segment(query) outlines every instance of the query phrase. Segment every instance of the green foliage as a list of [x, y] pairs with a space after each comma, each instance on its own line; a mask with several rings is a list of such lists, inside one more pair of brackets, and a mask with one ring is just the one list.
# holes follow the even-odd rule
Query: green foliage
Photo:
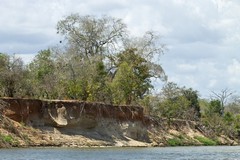
[[210, 139], [206, 137], [198, 136], [193, 137], [196, 139], [201, 143], [206, 146], [213, 146], [217, 145], [217, 141], [216, 143], [215, 141]]
[[106, 70], [106, 68], [103, 61], [99, 61], [95, 63], [96, 71], [96, 72], [94, 76], [92, 77], [91, 82], [89, 86], [89, 95], [88, 100], [91, 101], [96, 101], [100, 102], [111, 103], [112, 101], [112, 97], [111, 90], [109, 82], [110, 79]]
[[13, 140], [12, 136], [8, 135], [6, 136], [5, 137], [4, 135], [3, 140], [8, 143], [12, 143], [13, 141]]
[[226, 123], [230, 125], [230, 124], [234, 122], [234, 118], [233, 114], [229, 113], [231, 112], [226, 112], [228, 113], [225, 113], [223, 118]]
[[210, 104], [209, 107], [206, 112], [207, 115], [212, 116], [210, 115], [215, 114], [222, 115], [223, 113], [223, 107], [221, 106], [221, 102], [218, 100], [212, 100], [211, 102], [210, 100]]
[[232, 138], [239, 136], [240, 126], [240, 119], [238, 114], [235, 115], [229, 112], [226, 112], [223, 116], [218, 113], [211, 112], [208, 112], [202, 119], [203, 124], [210, 129], [208, 130], [210, 136], [214, 137], [224, 134], [222, 135], [226, 135]]
[[0, 134], [0, 138], [4, 143], [13, 144], [14, 142], [14, 140], [12, 136], [10, 135], [4, 135]]
[[199, 120], [200, 116], [201, 116], [200, 111], [200, 107], [198, 98], [198, 94], [197, 91], [196, 91], [191, 88], [187, 89], [185, 87], [181, 89], [183, 90], [181, 91], [183, 95], [189, 102], [189, 109], [190, 107], [193, 111], [193, 120]]
[[167, 144], [171, 146], [180, 146], [184, 145], [184, 140], [180, 138], [176, 138], [178, 137], [175, 138], [167, 139]]
[[111, 84], [114, 96], [114, 102], [117, 104], [131, 104], [132, 102], [136, 102], [137, 99], [142, 99], [143, 97], [152, 87], [150, 79], [153, 76], [150, 74], [150, 70], [146, 62], [146, 60], [139, 55], [135, 53], [137, 51], [134, 49], [130, 49], [118, 55], [117, 58], [118, 58], [116, 64], [117, 69], [114, 77]]
[[168, 118], [170, 122], [172, 118], [184, 119], [193, 120], [199, 120], [200, 114], [200, 107], [199, 105], [197, 91], [195, 91], [190, 88], [191, 89], [186, 89], [185, 87], [181, 88], [177, 86], [178, 85], [172, 82], [169, 82], [163, 87], [162, 92], [162, 97], [159, 97], [159, 107], [158, 112], [160, 116]]
[[220, 115], [216, 113], [212, 113], [211, 115], [207, 116], [205, 116], [202, 120], [202, 121], [205, 126], [208, 126], [211, 130], [209, 131], [212, 131], [211, 136], [217, 136], [221, 135], [225, 127], [226, 126], [224, 120], [223, 122], [223, 118]]
[[44, 79], [45, 76], [49, 74], [52, 74], [53, 72], [54, 67], [53, 60], [51, 59], [52, 57], [50, 49], [46, 49], [48, 50], [43, 50], [38, 53], [33, 61], [29, 66], [30, 66], [30, 69], [33, 73], [35, 70], [35, 75], [38, 80], [40, 80]]
[[162, 116], [167, 118], [170, 124], [173, 118], [178, 119], [182, 119], [186, 118], [186, 112], [188, 104], [189, 106], [189, 101], [184, 97], [182, 96], [178, 96], [180, 97], [176, 97], [173, 101], [173, 99], [169, 99], [165, 100], [159, 104], [159, 112], [161, 115]]
[[29, 81], [31, 85], [31, 88], [29, 88], [31, 95], [38, 98], [56, 98], [56, 78], [54, 75], [54, 62], [52, 57], [52, 53], [49, 48], [48, 50], [43, 50], [38, 53], [35, 57], [33, 61], [29, 64], [29, 72], [30, 70], [29, 77]]
[[57, 32], [64, 37], [63, 46], [39, 51], [33, 60], [29, 65], [24, 66], [22, 60], [15, 57], [11, 57], [6, 54], [0, 54], [0, 96], [7, 96], [16, 97], [14, 96], [54, 99], [75, 99], [87, 101], [98, 101], [107, 103], [122, 104], [136, 104], [148, 94], [153, 87], [151, 83], [151, 77], [159, 78], [166, 81], [166, 76], [161, 66], [153, 58], [159, 58], [159, 55], [163, 54], [164, 49], [164, 45], [160, 44], [158, 35], [152, 32], [147, 32], [141, 37], [130, 37], [126, 31], [126, 26], [121, 19], [117, 19], [105, 16], [101, 17], [87, 16], [81, 16], [78, 14], [72, 14], [59, 21], [57, 25]]
[[234, 121], [235, 123], [235, 127], [236, 129], [240, 129], [240, 114], [237, 114], [235, 117]]
[[209, 105], [209, 101], [206, 99], [199, 99], [199, 103], [201, 115], [201, 117], [204, 117], [205, 116], [210, 104]]
[[117, 104], [121, 104], [125, 103], [126, 104], [130, 104], [132, 100], [133, 97], [132, 92], [134, 85], [134, 76], [131, 70], [131, 67], [125, 62], [120, 65], [114, 79], [113, 80], [111, 85], [113, 90], [114, 96], [114, 103]]
[[67, 90], [66, 88], [67, 93], [66, 91], [66, 96], [71, 99], [77, 99], [84, 100], [86, 101], [88, 97], [88, 81], [84, 79], [80, 79], [82, 80], [70, 81], [68, 82], [66, 86]]
[[143, 96], [145, 97], [139, 101], [140, 105], [144, 108], [144, 111], [146, 115], [156, 116], [158, 115], [157, 111], [159, 108], [159, 98], [157, 96], [149, 95], [145, 95], [147, 96]]

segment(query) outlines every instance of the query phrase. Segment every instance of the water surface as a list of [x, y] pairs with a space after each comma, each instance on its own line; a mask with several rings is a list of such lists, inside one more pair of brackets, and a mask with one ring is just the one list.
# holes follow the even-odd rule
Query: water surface
[[65, 148], [36, 148], [14, 149], [0, 149], [0, 159], [3, 160], [134, 160], [150, 160], [173, 159], [185, 160], [189, 159], [206, 160], [204, 159], [213, 160], [235, 160], [240, 159], [240, 146], [216, 146], [212, 147], [174, 147], [152, 148], [94, 148], [82, 149], [84, 148], [79, 149]]

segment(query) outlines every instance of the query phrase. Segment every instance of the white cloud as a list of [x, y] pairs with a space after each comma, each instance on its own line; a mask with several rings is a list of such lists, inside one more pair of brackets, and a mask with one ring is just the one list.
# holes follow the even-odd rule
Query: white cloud
[[207, 84], [207, 88], [214, 88], [216, 86], [217, 82], [217, 80], [216, 79], [212, 79], [208, 81], [210, 82]]
[[240, 85], [240, 77], [239, 79], [240, 75], [240, 61], [236, 59], [233, 59], [231, 64], [229, 65], [227, 69], [229, 76], [229, 83], [228, 81], [229, 85], [235, 86], [233, 85]]
[[197, 67], [196, 65], [190, 64], [178, 64], [176, 67], [178, 68], [180, 72], [184, 72], [189, 73], [190, 72], [191, 73], [196, 71]]
[[228, 71], [230, 75], [235, 76], [240, 76], [240, 61], [236, 59], [233, 59], [232, 62], [233, 63], [228, 66]]
[[15, 54], [16, 57], [20, 58], [25, 62], [23, 63], [28, 64], [34, 59], [35, 55], [33, 54]]

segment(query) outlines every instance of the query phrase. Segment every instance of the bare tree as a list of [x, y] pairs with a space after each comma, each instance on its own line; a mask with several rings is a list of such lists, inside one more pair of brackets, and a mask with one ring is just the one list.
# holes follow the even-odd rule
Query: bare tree
[[210, 97], [212, 98], [210, 99], [216, 99], [220, 101], [221, 103], [221, 107], [222, 107], [224, 108], [226, 104], [228, 99], [234, 92], [227, 88], [224, 89], [219, 92], [211, 91], [211, 93], [212, 93]]

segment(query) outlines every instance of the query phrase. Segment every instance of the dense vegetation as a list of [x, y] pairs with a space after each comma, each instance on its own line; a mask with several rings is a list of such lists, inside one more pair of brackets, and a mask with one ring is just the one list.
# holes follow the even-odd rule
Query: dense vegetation
[[[94, 101], [112, 104], [141, 105], [145, 107], [145, 112], [149, 115], [162, 118], [166, 118], [170, 124], [173, 119], [181, 119], [202, 122], [209, 130], [209, 135], [215, 136], [223, 134], [233, 137], [239, 136], [240, 124], [240, 102], [238, 98], [233, 96], [232, 92], [226, 89], [218, 93], [212, 91], [212, 97], [208, 100], [200, 99], [197, 91], [191, 88], [184, 87], [180, 87], [176, 84], [168, 81], [163, 69], [159, 62], [161, 56], [165, 51], [165, 45], [160, 42], [160, 38], [157, 33], [148, 31], [142, 37], [132, 37], [127, 30], [127, 26], [121, 20], [106, 16], [98, 18], [91, 16], [81, 16], [77, 14], [73, 14], [58, 22], [57, 27], [57, 33], [63, 36], [63, 40], [61, 40], [59, 45], [49, 49], [41, 50], [29, 64], [24, 64], [22, 59], [0, 52], [0, 96], [37, 98], [44, 99], [74, 99], [86, 101]], [[153, 86], [151, 82], [154, 78], [162, 80], [165, 84], [160, 93], [156, 94], [151, 93]], [[232, 101], [225, 101], [231, 97]]]

